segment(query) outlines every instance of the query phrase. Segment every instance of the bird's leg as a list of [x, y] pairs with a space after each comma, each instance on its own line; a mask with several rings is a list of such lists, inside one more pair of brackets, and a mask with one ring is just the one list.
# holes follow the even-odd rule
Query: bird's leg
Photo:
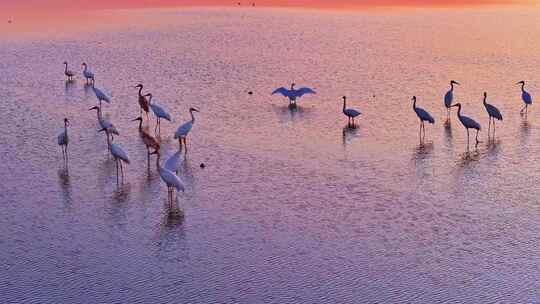
[[117, 186], [119, 183], [119, 177], [118, 166], [118, 162], [115, 158], [116, 169], [117, 181]]
[[119, 161], [121, 174], [122, 178], [122, 182], [123, 184], [124, 177], [123, 166], [122, 161]]
[[493, 120], [493, 139], [495, 139], [495, 120]]
[[159, 122], [159, 117], [156, 117], [156, 120], [155, 133], [157, 133], [157, 129]]
[[68, 160], [68, 146], [66, 143], [65, 150], [65, 157], [67, 163]]
[[422, 121], [419, 126], [419, 135], [420, 143], [422, 143], [422, 134], [421, 136], [422, 128]]
[[424, 141], [425, 137], [425, 124], [426, 123], [422, 122], [423, 136], [422, 138]]
[[478, 139], [479, 130], [477, 130], [476, 135], [476, 144], [477, 146], [480, 141]]
[[469, 132], [468, 128], [466, 128], [467, 132], [467, 148], [469, 148]]
[[491, 132], [490, 134], [491, 120], [492, 119], [490, 115], [489, 119], [488, 130], [488, 141], [490, 137], [490, 136]]

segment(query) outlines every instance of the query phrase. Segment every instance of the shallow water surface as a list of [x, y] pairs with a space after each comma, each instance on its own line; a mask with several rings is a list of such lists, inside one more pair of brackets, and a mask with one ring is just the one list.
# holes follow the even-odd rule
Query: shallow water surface
[[[44, 38], [4, 39], [0, 51], [2, 99], [1, 145], [0, 224], [0, 303], [479, 303], [536, 303], [540, 279], [539, 190], [536, 183], [540, 151], [537, 106], [534, 102], [527, 117], [520, 116], [520, 89], [514, 82], [524, 79], [533, 97], [538, 95], [539, 73], [537, 10], [493, 9], [343, 12], [265, 9], [190, 9], [136, 11], [137, 20], [119, 27]], [[154, 155], [149, 163], [134, 120], [139, 114], [135, 85], [141, 82], [173, 116], [173, 122], [162, 121], [161, 138], [164, 156], [175, 152], [178, 144], [171, 136], [178, 125], [189, 119], [189, 106], [201, 109], [188, 141], [189, 152], [179, 174], [187, 186], [176, 202], [184, 217], [169, 215], [166, 187], [157, 175]], [[62, 62], [66, 59], [76, 71], [83, 60], [96, 72], [96, 85], [108, 91], [114, 102], [102, 106], [121, 133], [113, 140], [123, 146], [133, 162], [125, 167], [125, 184], [117, 186], [114, 164], [91, 108], [97, 101], [79, 74], [75, 83], [64, 83]], [[467, 151], [466, 134], [452, 110], [451, 125], [446, 125], [443, 98], [451, 78], [463, 83], [455, 89], [455, 100], [463, 104], [463, 111], [486, 127], [480, 134], [481, 143]], [[289, 85], [291, 81], [315, 88], [320, 94], [300, 98], [298, 110], [290, 111], [284, 98], [269, 94], [276, 87]], [[481, 101], [484, 90], [504, 115], [493, 140], [487, 139], [487, 117]], [[411, 96], [418, 96], [418, 105], [433, 113], [436, 124], [426, 126], [426, 143], [419, 145], [418, 122], [412, 109]], [[64, 166], [56, 139], [65, 116], [71, 120], [68, 166]], [[340, 107], [343, 94], [362, 112], [357, 129], [348, 129]]]

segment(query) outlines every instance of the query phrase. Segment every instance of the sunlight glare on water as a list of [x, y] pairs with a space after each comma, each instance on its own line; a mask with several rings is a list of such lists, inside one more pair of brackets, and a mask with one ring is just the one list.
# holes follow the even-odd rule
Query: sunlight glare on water
[[[115, 28], [54, 36], [3, 39], [0, 54], [2, 172], [0, 226], [0, 303], [473, 303], [477, 302], [526, 303], [538, 301], [540, 241], [537, 225], [540, 221], [537, 180], [539, 168], [538, 107], [534, 101], [527, 118], [518, 115], [522, 104], [517, 81], [524, 80], [533, 97], [540, 95], [538, 11], [514, 9], [441, 9], [341, 12], [308, 10], [194, 8], [136, 11], [137, 19]], [[140, 83], [173, 115], [173, 122], [161, 122], [163, 155], [175, 153], [178, 144], [171, 136], [178, 125], [190, 119], [189, 106], [201, 109], [188, 141], [190, 151], [179, 173], [187, 188], [177, 199], [184, 218], [167, 216], [167, 190], [156, 171], [154, 155], [149, 163], [134, 120], [139, 114], [136, 84]], [[97, 103], [91, 89], [84, 85], [79, 66], [85, 60], [96, 74], [96, 85], [111, 94], [113, 102], [102, 106], [121, 133], [113, 140], [123, 146], [133, 162], [125, 167], [125, 184], [117, 188], [114, 162], [107, 152], [106, 139], [98, 130], [95, 112], [87, 110]], [[463, 104], [463, 112], [483, 125], [478, 147], [467, 152], [465, 131], [452, 111], [451, 126], [444, 126], [446, 112], [442, 100], [452, 78], [463, 84], [454, 90], [455, 100]], [[285, 98], [270, 94], [274, 88], [291, 85], [315, 87], [319, 94], [301, 97], [297, 111], [289, 111]], [[419, 105], [435, 116], [436, 124], [426, 126], [426, 145], [419, 145], [417, 120], [410, 100], [416, 94]], [[497, 125], [495, 141], [487, 141], [487, 115], [482, 104], [483, 91], [505, 116]], [[56, 139], [65, 116], [70, 119], [69, 165], [65, 169]], [[356, 130], [346, 129], [346, 118], [341, 112], [343, 94], [348, 96], [349, 105], [362, 111]], [[75, 84], [64, 83], [62, 62], [66, 59], [78, 73]], [[119, 16], [126, 17], [131, 11], [118, 11]], [[156, 121], [151, 115], [151, 132]]]

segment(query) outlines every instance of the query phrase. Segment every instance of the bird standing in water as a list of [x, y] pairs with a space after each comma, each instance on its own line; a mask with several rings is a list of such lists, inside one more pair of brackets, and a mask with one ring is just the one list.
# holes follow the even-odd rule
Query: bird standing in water
[[527, 114], [528, 108], [528, 106], [532, 104], [532, 98], [530, 94], [526, 91], [524, 90], [525, 82], [526, 81], [522, 81], [515, 83], [522, 86], [521, 87], [522, 94], [521, 96], [523, 101], [525, 105], [524, 106], [520, 111], [520, 113], [526, 112], [524, 113]]
[[192, 119], [189, 121], [179, 126], [176, 131], [174, 137], [174, 139], [178, 139], [179, 143], [179, 150], [182, 150], [182, 141], [185, 146], [186, 155], [187, 153], [187, 136], [192, 128], [195, 122], [195, 117], [193, 112], [198, 112], [200, 111], [193, 107], [189, 109], [190, 114]]
[[66, 118], [64, 118], [64, 131], [58, 135], [57, 139], [58, 143], [61, 147], [63, 155], [63, 159], [67, 162], [68, 158], [67, 150], [69, 142], [68, 131], [69, 120]]
[[[433, 117], [425, 110], [421, 108], [416, 106], [416, 100], [417, 102], [416, 96], [412, 96], [413, 104], [413, 109], [418, 117], [420, 121], [420, 132], [419, 130], [420, 139], [421, 143], [425, 137], [425, 126], [424, 122], [426, 121], [432, 124], [434, 124], [435, 121]], [[423, 134], [422, 136], [422, 132], [423, 130]]]
[[145, 95], [142, 94], [143, 85], [142, 84], [138, 84], [135, 88], [138, 88], [138, 101], [140, 108], [140, 116], [142, 116], [142, 111], [146, 112], [146, 116], [148, 120], [149, 106], [149, 102]]
[[64, 73], [67, 78], [67, 81], [71, 81], [73, 80], [74, 72], [70, 70], [68, 70], [68, 65], [67, 61], [64, 61], [65, 69]]
[[489, 116], [488, 135], [488, 140], [491, 132], [490, 129], [492, 123], [493, 125], [493, 138], [495, 135], [495, 119], [502, 121], [504, 119], [503, 118], [499, 110], [494, 106], [486, 102], [487, 96], [487, 92], [484, 92], [483, 104]]
[[478, 139], [478, 134], [481, 129], [481, 128], [480, 124], [471, 118], [461, 115], [461, 105], [462, 104], [458, 103], [451, 106], [454, 107], [458, 107], [458, 110], [457, 115], [460, 121], [466, 129], [467, 133], [467, 148], [469, 148], [469, 129], [475, 129], [476, 131], [476, 145], [480, 142]]
[[452, 106], [453, 99], [453, 95], [454, 85], [460, 85], [459, 83], [453, 80], [451, 80], [450, 83], [450, 90], [445, 94], [444, 99], [444, 104], [447, 110], [447, 121], [451, 120], [450, 119], [450, 110]]
[[93, 85], [95, 82], [95, 77], [93, 72], [88, 68], [87, 64], [83, 62], [82, 65], [84, 67], [83, 72], [83, 76], [85, 77], [87, 85], [89, 83], [91, 83]]
[[[344, 115], [348, 117], [348, 127], [353, 128], [355, 128], [355, 124], [354, 119], [361, 114], [361, 112], [353, 108], [347, 108], [346, 105], [346, 101], [347, 97], [345, 96], [342, 97], [343, 101], [343, 106], [342, 111], [344, 114]], [[352, 120], [352, 125], [351, 123]]]
[[284, 88], [286, 87], [281, 87], [274, 90], [271, 95], [273, 95], [279, 93], [288, 98], [289, 100], [289, 107], [291, 108], [295, 108], [296, 104], [297, 98], [299, 98], [306, 94], [316, 94], [316, 92], [312, 89], [307, 87], [303, 87], [299, 89], [294, 88], [296, 84], [292, 82], [290, 89]]

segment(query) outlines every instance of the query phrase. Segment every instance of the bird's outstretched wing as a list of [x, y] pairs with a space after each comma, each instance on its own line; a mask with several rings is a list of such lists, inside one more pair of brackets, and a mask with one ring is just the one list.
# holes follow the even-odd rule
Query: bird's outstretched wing
[[298, 97], [300, 97], [304, 95], [305, 94], [317, 94], [315, 93], [317, 92], [312, 89], [307, 87], [303, 87], [297, 90], [296, 89], [295, 95]]
[[291, 97], [292, 95], [292, 91], [283, 87], [282, 87], [275, 89], [272, 93], [272, 95], [279, 93], [286, 97]]

